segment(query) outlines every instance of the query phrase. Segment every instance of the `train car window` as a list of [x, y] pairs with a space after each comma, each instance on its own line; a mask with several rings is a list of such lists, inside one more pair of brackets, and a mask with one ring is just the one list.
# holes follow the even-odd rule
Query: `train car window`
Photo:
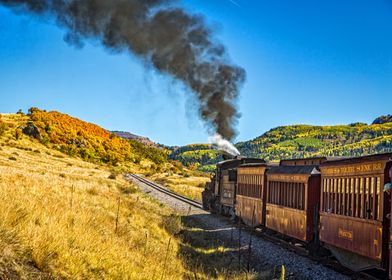
[[351, 178], [350, 182], [351, 190], [352, 207], [352, 212], [351, 216], [354, 217], [355, 217], [356, 209], [356, 201], [355, 184], [355, 178]]
[[273, 199], [272, 203], [277, 204], [277, 196], [278, 198], [277, 190], [278, 192], [277, 186], [275, 182], [272, 182], [272, 185], [273, 189], [272, 187], [273, 192], [274, 196], [273, 194]]
[[354, 183], [353, 178], [348, 178], [347, 181], [347, 185], [348, 199], [349, 207], [347, 215], [353, 217], [355, 212], [355, 206], [354, 187]]
[[229, 181], [231, 182], [235, 182], [237, 179], [237, 174], [236, 170], [229, 170], [228, 174], [229, 176]]
[[295, 209], [304, 210], [305, 202], [305, 183], [293, 183], [274, 181], [269, 181], [267, 187], [267, 202], [273, 204]]
[[364, 206], [365, 202], [364, 187], [364, 180], [365, 182], [364, 178], [360, 178], [360, 218], [364, 219], [362, 218], [366, 217], [364, 215], [364, 211], [365, 207]]
[[342, 200], [341, 207], [342, 205], [341, 213], [342, 215], [346, 215], [347, 211], [346, 210], [347, 205], [346, 198], [346, 185], [345, 178], [344, 178], [342, 179], [341, 180], [341, 192]]
[[378, 219], [380, 215], [380, 195], [381, 181], [381, 177], [377, 177], [376, 190], [376, 204], [377, 202], [376, 209], [376, 218]]
[[[269, 185], [269, 189], [270, 189], [272, 194], [271, 196], [271, 200], [268, 202], [275, 204], [276, 204], [276, 189], [275, 182], [271, 182], [267, 185]], [[272, 187], [271, 189], [271, 185], [272, 183]]]
[[329, 206], [328, 211], [329, 213], [333, 213], [334, 211], [334, 186], [333, 181], [334, 183], [333, 179], [328, 179], [329, 191]]
[[321, 207], [322, 211], [329, 213], [333, 213], [338, 215], [355, 217], [356, 218], [377, 220], [379, 219], [380, 207], [381, 176], [365, 176], [363, 177], [323, 178], [322, 183], [322, 198]]
[[342, 179], [340, 178], [337, 179], [337, 185], [338, 198], [337, 205], [337, 214], [342, 214], [343, 206], [342, 200], [343, 196], [342, 187]]
[[326, 212], [331, 213], [332, 211], [332, 206], [331, 208], [332, 202], [332, 194], [331, 185], [332, 187], [331, 181], [330, 179], [326, 179], [327, 186], [327, 190], [328, 194], [327, 197], [327, 201]]
[[329, 204], [329, 190], [328, 179], [323, 178], [323, 184], [324, 188], [323, 190], [325, 194], [322, 203], [322, 209], [324, 212], [328, 212]]
[[259, 183], [262, 182], [259, 178], [260, 178], [260, 175], [245, 174], [238, 174], [238, 186], [237, 191], [238, 195], [241, 195], [249, 197], [257, 198], [261, 198], [262, 196], [262, 185]]
[[244, 189], [243, 183], [242, 182], [238, 184], [238, 190], [237, 190], [239, 195], [243, 195]]

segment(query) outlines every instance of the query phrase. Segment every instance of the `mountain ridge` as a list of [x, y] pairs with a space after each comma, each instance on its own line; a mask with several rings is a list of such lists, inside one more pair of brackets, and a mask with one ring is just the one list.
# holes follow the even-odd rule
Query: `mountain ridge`
[[[280, 126], [273, 128], [257, 137], [247, 141], [242, 141], [234, 144], [243, 156], [262, 158], [268, 161], [274, 161], [282, 159], [318, 156], [358, 156], [392, 151], [392, 115], [377, 117], [372, 124], [368, 124], [359, 122], [345, 125], [329, 125], [325, 126], [301, 124]], [[222, 159], [221, 155], [206, 144], [192, 144], [172, 150], [170, 157], [181, 162], [185, 165], [198, 165], [200, 170], [209, 171], [213, 169], [215, 164]]]

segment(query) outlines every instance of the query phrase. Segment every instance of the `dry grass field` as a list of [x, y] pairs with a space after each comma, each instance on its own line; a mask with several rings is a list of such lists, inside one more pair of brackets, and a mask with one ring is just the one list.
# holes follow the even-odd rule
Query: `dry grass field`
[[201, 194], [204, 189], [205, 185], [211, 179], [207, 176], [198, 176], [194, 175], [186, 176], [182, 176], [177, 174], [161, 173], [155, 173], [149, 177], [156, 182], [161, 184], [167, 187], [173, 191], [185, 196], [198, 201], [202, 200]]
[[180, 279], [186, 272], [181, 259], [177, 257], [178, 241], [171, 235], [180, 229], [178, 219], [167, 209], [138, 192], [135, 188], [119, 176], [115, 180], [107, 178], [112, 174], [109, 169], [66, 157], [45, 149], [29, 151], [3, 146], [0, 151], [0, 278], [23, 278], [28, 279], [45, 278], [92, 279], [158, 279], [164, 275], [164, 279]]
[[[184, 254], [183, 247], [192, 248], [193, 242], [184, 241], [180, 233], [184, 229], [181, 218], [167, 208], [139, 191], [135, 186], [124, 180], [118, 169], [105, 165], [89, 163], [48, 148], [25, 135], [16, 135], [17, 127], [29, 119], [23, 115], [1, 115], [1, 122], [7, 126], [0, 134], [0, 279], [213, 279], [225, 279], [227, 275], [227, 259], [213, 256], [217, 266], [211, 261], [210, 252], [202, 252], [204, 263], [210, 269], [192, 263], [193, 254]], [[198, 184], [207, 179], [175, 178], [176, 182], [196, 188]], [[129, 172], [141, 172], [148, 166], [148, 162], [142, 162], [136, 166], [127, 167]], [[225, 248], [220, 245], [211, 244], [207, 241], [211, 252], [224, 252]], [[232, 272], [231, 279], [244, 279], [244, 274]]]

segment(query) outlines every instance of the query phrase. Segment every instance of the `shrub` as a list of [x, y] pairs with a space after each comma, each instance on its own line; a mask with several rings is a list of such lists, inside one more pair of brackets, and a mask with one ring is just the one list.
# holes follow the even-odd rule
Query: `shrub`
[[110, 175], [109, 174], [108, 179], [116, 180], [114, 179], [116, 179], [118, 174], [116, 173], [118, 172], [112, 171]]
[[88, 194], [93, 195], [97, 195], [98, 194], [98, 190], [94, 187], [90, 188], [87, 190], [87, 192]]
[[165, 151], [155, 148], [146, 146], [136, 141], [123, 139], [108, 131], [96, 125], [82, 121], [62, 113], [56, 112], [48, 112], [35, 108], [30, 108], [29, 113], [32, 121], [42, 134], [41, 143], [47, 146], [54, 146], [63, 153], [73, 156], [77, 156], [91, 162], [101, 162], [110, 164], [115, 167], [120, 163], [130, 161], [139, 164], [143, 158], [148, 159], [157, 165], [161, 165], [167, 161], [167, 156]]
[[0, 119], [0, 136], [4, 135], [4, 134], [8, 129], [8, 125], [5, 123]]

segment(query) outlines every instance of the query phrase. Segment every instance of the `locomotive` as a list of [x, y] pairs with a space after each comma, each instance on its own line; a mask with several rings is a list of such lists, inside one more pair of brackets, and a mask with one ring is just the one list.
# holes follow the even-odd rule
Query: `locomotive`
[[215, 171], [212, 176], [210, 184], [208, 182], [202, 196], [204, 209], [215, 213], [234, 216], [235, 212], [234, 206], [236, 193], [237, 177], [237, 170], [240, 165], [251, 163], [265, 163], [263, 159], [241, 157], [239, 156], [229, 160], [227, 155], [223, 156], [226, 160], [218, 163]]
[[317, 157], [313, 158], [282, 160], [278, 163], [267, 163], [260, 159], [238, 157], [218, 163], [212, 179], [203, 192], [203, 207], [214, 213], [230, 216], [239, 219], [248, 226], [261, 228], [301, 242], [310, 248], [319, 248], [326, 249], [343, 265], [354, 271], [361, 271], [374, 268], [384, 270], [392, 280], [392, 235], [390, 219], [391, 213], [391, 201], [390, 188], [392, 173], [392, 153], [358, 157], [344, 158]]

